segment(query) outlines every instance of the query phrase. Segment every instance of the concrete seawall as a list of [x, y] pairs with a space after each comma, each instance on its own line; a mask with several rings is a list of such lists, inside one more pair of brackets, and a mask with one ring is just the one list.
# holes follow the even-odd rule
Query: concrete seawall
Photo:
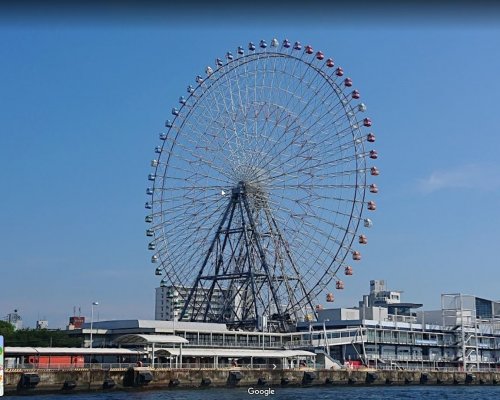
[[299, 370], [227, 369], [151, 369], [144, 367], [138, 368], [105, 370], [99, 369], [51, 370], [5, 370], [5, 394], [38, 394], [44, 392], [58, 392], [81, 391], [165, 389], [207, 387], [242, 387], [297, 386], [320, 385], [495, 385], [500, 383], [500, 372], [476, 372], [470, 373], [446, 371], [420, 371], [342, 370], [336, 371], [303, 369]]

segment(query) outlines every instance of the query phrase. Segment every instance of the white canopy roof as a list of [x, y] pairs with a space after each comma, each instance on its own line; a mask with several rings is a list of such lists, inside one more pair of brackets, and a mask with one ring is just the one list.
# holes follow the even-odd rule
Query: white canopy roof
[[51, 347], [12, 347], [8, 346], [4, 348], [6, 356], [11, 355], [123, 355], [142, 354], [147, 352], [145, 351], [120, 348], [73, 348]]
[[121, 336], [114, 340], [115, 343], [120, 344], [142, 345], [145, 344], [185, 344], [190, 342], [186, 339], [175, 335], [161, 335], [139, 334], [129, 334], [127, 335]]
[[[288, 358], [301, 356], [306, 357], [315, 357], [316, 354], [308, 351], [298, 350], [268, 350], [246, 349], [234, 348], [236, 349], [218, 348], [209, 349], [205, 348], [182, 348], [182, 355], [188, 357], [212, 357], [217, 356], [222, 357], [243, 358], [247, 357], [272, 358]], [[176, 356], [180, 355], [180, 348], [160, 348], [155, 351], [155, 355], [172, 355]]]

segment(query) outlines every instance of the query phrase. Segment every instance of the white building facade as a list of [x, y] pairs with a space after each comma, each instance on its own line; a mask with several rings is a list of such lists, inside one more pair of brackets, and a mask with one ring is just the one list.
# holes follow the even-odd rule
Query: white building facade
[[[179, 320], [185, 302], [192, 288], [184, 286], [165, 286], [156, 288], [155, 303], [155, 320]], [[224, 306], [225, 295], [223, 291], [219, 289], [214, 289], [213, 294], [211, 298], [210, 309], [215, 315], [219, 314]], [[198, 305], [203, 304], [206, 300], [205, 292], [199, 289], [196, 293], [194, 301], [192, 300], [186, 314], [182, 320], [186, 321], [191, 319], [193, 312], [193, 304]], [[195, 317], [195, 321], [200, 321], [204, 318], [201, 313]]]

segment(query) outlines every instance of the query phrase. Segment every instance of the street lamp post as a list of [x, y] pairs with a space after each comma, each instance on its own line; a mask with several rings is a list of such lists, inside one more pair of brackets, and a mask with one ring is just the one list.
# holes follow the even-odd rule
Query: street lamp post
[[[172, 287], [172, 293], [166, 297], [168, 298], [166, 299], [170, 299], [171, 303], [170, 305], [171, 307], [171, 311], [172, 327], [173, 335], [175, 335], [175, 331], [176, 317], [175, 313], [174, 300], [175, 296], [174, 295], [175, 287]], [[180, 365], [182, 368], [182, 343], [180, 343], [179, 352], [179, 359]]]
[[94, 347], [93, 346], [93, 322], [94, 310], [94, 306], [96, 306], [100, 304], [96, 301], [94, 301], [93, 303], [92, 301], [91, 312], [91, 316], [90, 333], [90, 348]]

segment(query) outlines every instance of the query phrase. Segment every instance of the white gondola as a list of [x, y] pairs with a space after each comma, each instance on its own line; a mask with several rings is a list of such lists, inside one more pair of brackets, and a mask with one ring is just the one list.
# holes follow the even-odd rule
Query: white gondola
[[[365, 250], [368, 238], [357, 230], [373, 226], [371, 220], [363, 218], [377, 207], [366, 195], [379, 191], [368, 179], [379, 174], [378, 168], [369, 166], [370, 159], [377, 159], [379, 153], [367, 147], [375, 138], [368, 128], [373, 124], [350, 77], [328, 55], [306, 43], [282, 41], [272, 37], [243, 46], [233, 47], [231, 52], [223, 52], [209, 61], [187, 88], [173, 105], [163, 128], [159, 127], [154, 157], [149, 170], [145, 201], [147, 246], [155, 274], [160, 276], [162, 286], [170, 286], [179, 281], [190, 282], [195, 290], [202, 290], [207, 279], [217, 288], [226, 285], [228, 275], [235, 281], [246, 280], [258, 289], [250, 302], [239, 299], [226, 310], [214, 305], [208, 314], [192, 295], [180, 318], [188, 319], [196, 314], [204, 319], [234, 324], [230, 315], [236, 315], [241, 307], [252, 309], [282, 310], [275, 320], [285, 321], [298, 310], [307, 310], [304, 317], [295, 316], [291, 322], [315, 318], [318, 310], [331, 305], [340, 290], [345, 289], [343, 280], [354, 272], [345, 262], [356, 266], [362, 255], [352, 247]], [[271, 259], [279, 259], [287, 252], [310, 255], [298, 261], [297, 271], [260, 273], [267, 268], [264, 261], [248, 264], [255, 254], [255, 246], [264, 248]], [[250, 314], [246, 313], [237, 324], [258, 330], [258, 320]], [[298, 293], [271, 293], [278, 280], [284, 288], [296, 286]], [[335, 224], [323, 230], [321, 217], [336, 214]], [[280, 218], [273, 220], [261, 213], [269, 207], [275, 208]], [[227, 243], [226, 250], [206, 249], [205, 243]], [[205, 305], [215, 301], [217, 293], [207, 292]], [[313, 139], [307, 133], [307, 127], [319, 125]], [[175, 260], [199, 260], [199, 266], [191, 266]], [[244, 241], [238, 235], [246, 231], [254, 240]], [[305, 286], [297, 285], [296, 280], [304, 274]], [[303, 109], [306, 104], [313, 104], [314, 113]], [[334, 117], [331, 121], [320, 120], [325, 115]], [[319, 79], [331, 84], [312, 84]], [[322, 301], [314, 300], [319, 293]]]

